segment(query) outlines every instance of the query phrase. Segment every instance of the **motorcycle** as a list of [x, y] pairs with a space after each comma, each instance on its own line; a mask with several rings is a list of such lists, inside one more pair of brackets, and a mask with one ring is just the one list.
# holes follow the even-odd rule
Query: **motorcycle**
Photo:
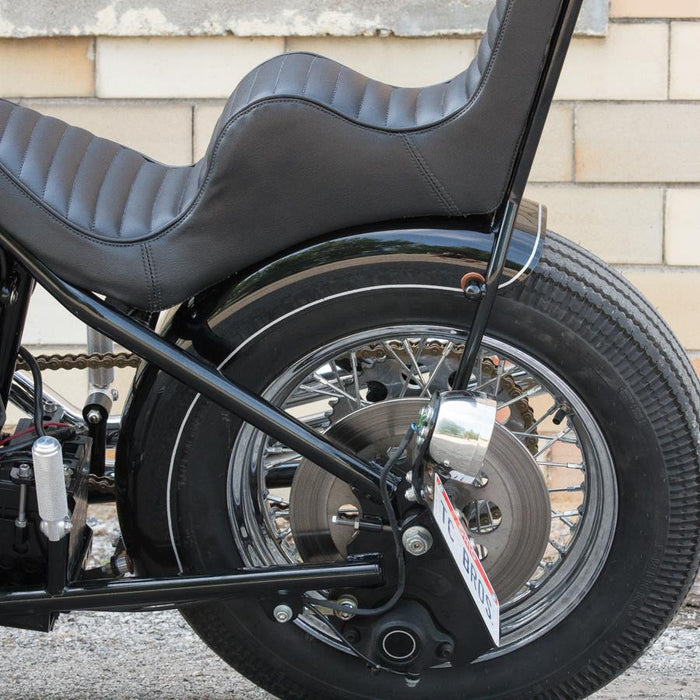
[[[677, 340], [649, 304], [620, 275], [582, 248], [546, 230], [546, 208], [522, 197], [582, 0], [498, 0], [474, 63], [452, 81], [420, 89], [388, 87], [320, 56], [296, 52], [269, 60], [243, 79], [226, 105], [205, 158], [192, 167], [171, 167], [24, 107], [0, 100], [0, 394], [33, 416], [0, 441], [0, 624], [48, 632], [62, 611], [179, 609], [197, 634], [231, 666], [278, 697], [358, 698], [582, 697], [600, 688], [630, 665], [669, 623], [692, 584], [700, 556], [700, 393], [697, 377]], [[35, 358], [20, 345], [27, 307], [36, 282], [89, 327], [87, 355]], [[88, 566], [92, 533], [86, 518], [88, 502], [114, 497], [122, 535], [108, 566]], [[88, 367], [90, 390], [81, 410], [43, 387], [41, 369]], [[111, 416], [113, 369], [127, 364], [139, 367], [123, 416]]]

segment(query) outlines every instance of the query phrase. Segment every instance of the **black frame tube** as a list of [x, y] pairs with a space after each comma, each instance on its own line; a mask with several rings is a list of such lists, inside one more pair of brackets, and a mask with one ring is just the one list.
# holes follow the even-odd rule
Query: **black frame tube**
[[131, 609], [150, 606], [175, 605], [234, 597], [258, 596], [261, 592], [274, 592], [284, 590], [308, 591], [324, 588], [351, 588], [381, 585], [383, 581], [381, 566], [377, 559], [358, 563], [342, 563], [330, 565], [307, 565], [240, 570], [227, 575], [209, 576], [188, 576], [146, 579], [142, 578], [80, 582], [71, 583], [58, 596], [42, 589], [22, 590], [0, 593], [0, 625], [3, 615], [12, 615], [82, 610]]
[[[228, 379], [219, 371], [166, 340], [149, 328], [114, 309], [91, 293], [82, 291], [65, 282], [49, 270], [3, 231], [3, 244], [45, 289], [76, 317], [88, 325], [106, 335], [185, 384], [289, 447], [330, 473], [357, 488], [370, 497], [381, 502], [379, 483], [381, 466], [365, 461], [310, 429], [305, 424]], [[393, 477], [388, 483], [392, 490], [398, 485], [398, 477]]]
[[524, 137], [517, 153], [514, 168], [506, 195], [496, 217], [496, 235], [486, 277], [486, 290], [478, 304], [464, 352], [454, 378], [453, 389], [466, 389], [476, 361], [478, 353], [498, 292], [498, 286], [503, 272], [517, 214], [551, 105], [580, 11], [583, 0], [563, 0], [540, 81], [528, 119]]
[[[302, 423], [231, 381], [217, 370], [188, 354], [150, 329], [116, 310], [91, 293], [79, 290], [58, 277], [1, 229], [0, 244], [50, 293], [77, 318], [126, 347], [172, 376], [309, 459], [325, 470], [380, 501], [379, 477], [381, 466], [364, 461], [309, 429]], [[0, 615], [21, 612], [120, 607], [173, 603], [229, 595], [234, 591], [257, 592], [263, 587], [280, 588], [298, 584], [308, 590], [333, 585], [332, 578], [341, 576], [338, 567], [313, 567], [315, 574], [302, 567], [288, 567], [279, 574], [272, 570], [239, 572], [226, 576], [184, 577], [173, 579], [140, 579], [69, 585], [61, 595], [53, 596], [45, 590], [0, 593]], [[563, 0], [539, 86], [517, 154], [510, 184], [494, 219], [495, 240], [487, 272], [486, 291], [479, 304], [454, 386], [461, 389], [468, 380], [496, 297], [516, 216], [579, 12], [583, 0]], [[8, 324], [3, 313], [3, 331], [11, 331], [14, 340], [22, 328], [30, 289], [25, 285], [20, 294], [17, 310]], [[369, 566], [371, 570], [355, 571], [361, 580], [364, 574], [373, 580], [380, 576], [378, 565], [347, 565], [339, 565], [345, 577], [353, 567]], [[12, 373], [2, 366], [3, 393], [8, 394]], [[393, 476], [389, 487], [396, 489], [399, 480]], [[351, 586], [367, 585], [353, 579]]]

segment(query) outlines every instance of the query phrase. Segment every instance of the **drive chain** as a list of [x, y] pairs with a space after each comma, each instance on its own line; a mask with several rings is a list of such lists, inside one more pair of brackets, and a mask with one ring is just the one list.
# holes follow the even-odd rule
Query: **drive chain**
[[[137, 368], [142, 360], [134, 353], [122, 352], [120, 353], [91, 353], [36, 355], [35, 359], [41, 371], [50, 370], [97, 369], [125, 368], [130, 367]], [[29, 370], [28, 365], [19, 357], [15, 366], [15, 370]]]

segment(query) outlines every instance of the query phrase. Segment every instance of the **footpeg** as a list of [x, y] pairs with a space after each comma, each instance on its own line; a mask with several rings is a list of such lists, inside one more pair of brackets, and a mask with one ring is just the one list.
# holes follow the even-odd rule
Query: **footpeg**
[[32, 448], [32, 453], [39, 514], [41, 519], [41, 530], [51, 542], [57, 542], [70, 532], [72, 525], [68, 507], [62, 448], [60, 443], [56, 438], [48, 436], [42, 436], [35, 441]]

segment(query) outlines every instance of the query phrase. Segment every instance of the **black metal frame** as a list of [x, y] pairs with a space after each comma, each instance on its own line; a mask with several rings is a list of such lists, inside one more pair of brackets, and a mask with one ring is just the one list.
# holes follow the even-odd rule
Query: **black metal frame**
[[[373, 500], [380, 502], [380, 466], [363, 460], [310, 429], [286, 413], [228, 379], [215, 368], [190, 355], [149, 328], [91, 293], [80, 290], [61, 279], [1, 229], [0, 244], [11, 257], [10, 263], [18, 278], [17, 300], [5, 306], [0, 322], [2, 337], [13, 339], [0, 352], [2, 399], [7, 400], [16, 351], [25, 317], [32, 278], [39, 283], [76, 317], [257, 428], [285, 444], [323, 469], [345, 481]], [[375, 562], [306, 568], [294, 567], [237, 572], [226, 576], [191, 577], [93, 582], [89, 584], [69, 584], [55, 597], [47, 591], [0, 592], [0, 614], [17, 614], [17, 610], [52, 611], [94, 607], [118, 609], [142, 605], [171, 604], [237, 594], [249, 594], [263, 587], [284, 588], [299, 586], [309, 589], [344, 585], [374, 585], [381, 580], [380, 565]], [[582, 0], [564, 0], [549, 50], [539, 86], [519, 148], [507, 193], [494, 218], [494, 243], [481, 296], [455, 383], [456, 388], [466, 387], [496, 297], [523, 192], [579, 12]], [[391, 477], [387, 485], [394, 491], [399, 482]]]

